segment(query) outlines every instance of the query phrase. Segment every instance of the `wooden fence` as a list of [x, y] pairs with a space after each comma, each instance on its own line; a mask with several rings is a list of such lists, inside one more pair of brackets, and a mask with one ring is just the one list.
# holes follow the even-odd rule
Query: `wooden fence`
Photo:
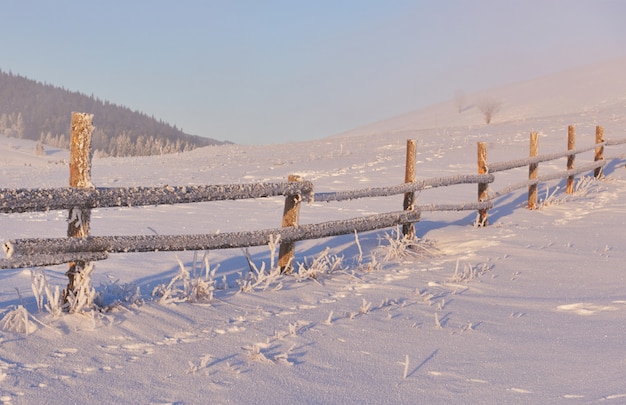
[[[226, 249], [266, 245], [273, 241], [280, 240], [279, 265], [285, 271], [289, 271], [294, 256], [295, 242], [392, 227], [402, 225], [405, 237], [415, 237], [413, 224], [419, 221], [421, 212], [478, 210], [477, 226], [488, 225], [488, 210], [493, 208], [493, 198], [523, 187], [529, 187], [529, 208], [536, 208], [536, 184], [554, 179], [568, 178], [568, 186], [576, 174], [593, 170], [596, 177], [601, 177], [601, 169], [609, 160], [624, 159], [624, 155], [604, 158], [604, 147], [626, 143], [626, 140], [605, 142], [601, 126], [597, 130], [596, 143], [590, 148], [575, 149], [574, 128], [569, 128], [568, 152], [537, 156], [536, 133], [531, 134], [531, 156], [526, 159], [497, 163], [488, 163], [486, 143], [478, 143], [478, 174], [449, 176], [422, 180], [415, 179], [415, 165], [416, 143], [411, 139], [407, 143], [405, 183], [393, 186], [337, 192], [321, 193], [314, 192], [313, 184], [297, 176], [290, 176], [286, 183], [273, 183], [117, 188], [97, 188], [92, 185], [90, 175], [90, 136], [92, 115], [73, 113], [69, 188], [39, 189], [0, 189], [0, 213], [17, 213], [56, 210], [69, 210], [68, 236], [60, 238], [39, 238], [10, 240], [3, 245], [7, 259], [0, 259], [0, 268], [34, 267], [70, 263], [68, 291], [72, 289], [73, 276], [83, 270], [88, 262], [106, 259], [109, 253]], [[210, 201], [276, 197], [285, 196], [285, 207], [281, 228], [215, 234], [118, 236], [89, 236], [89, 210], [98, 207], [103, 208], [203, 202]], [[343, 220], [304, 225], [297, 224], [302, 201], [341, 201], [403, 194], [403, 210]], [[478, 201], [456, 204], [415, 205], [414, 193], [428, 188], [445, 187], [459, 184], [478, 184]], [[488, 185], [494, 181], [494, 173], [524, 166], [529, 166], [529, 180], [490, 194]], [[568, 157], [567, 171], [538, 176], [538, 163]], [[574, 157], [578, 154], [595, 149], [595, 162], [574, 169]]]
[[[487, 201], [506, 194], [518, 189], [528, 187], [528, 209], [537, 209], [537, 184], [544, 182], [560, 179], [567, 179], [566, 193], [571, 195], [574, 191], [574, 180], [576, 175], [593, 171], [593, 175], [597, 179], [602, 177], [604, 168], [609, 162], [626, 159], [626, 153], [617, 154], [610, 156], [605, 156], [605, 147], [626, 144], [626, 139], [616, 140], [604, 140], [604, 128], [597, 125], [594, 145], [576, 149], [576, 134], [574, 126], [568, 126], [567, 151], [549, 154], [539, 155], [538, 135], [535, 131], [530, 133], [530, 153], [528, 158], [503, 162], [487, 163], [487, 144], [482, 142], [478, 143], [478, 158], [479, 172], [491, 174], [504, 171], [528, 166], [529, 170], [528, 180], [508, 186], [500, 190], [493, 192], [493, 196], [487, 196], [486, 185], [479, 185], [479, 201]], [[539, 176], [539, 163], [557, 160], [567, 157], [566, 170]], [[594, 161], [575, 168], [575, 159], [577, 155], [594, 150]], [[486, 211], [481, 213], [480, 220], [486, 223], [487, 215]]]

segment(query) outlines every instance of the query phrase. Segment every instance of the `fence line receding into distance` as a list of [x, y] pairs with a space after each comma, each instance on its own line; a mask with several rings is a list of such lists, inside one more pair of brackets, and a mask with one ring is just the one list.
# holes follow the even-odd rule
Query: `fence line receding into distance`
[[[73, 112], [69, 188], [37, 189], [0, 189], [0, 212], [8, 214], [54, 210], [68, 210], [68, 237], [49, 238], [10, 239], [3, 245], [7, 259], [0, 259], [0, 268], [34, 267], [70, 263], [68, 291], [72, 291], [73, 276], [82, 271], [89, 262], [106, 259], [109, 253], [224, 249], [266, 245], [273, 241], [280, 240], [279, 265], [286, 272], [290, 271], [297, 241], [327, 237], [401, 226], [405, 237], [415, 238], [414, 223], [419, 222], [422, 212], [478, 210], [477, 226], [488, 226], [488, 210], [493, 208], [493, 198], [523, 187], [529, 187], [529, 208], [536, 208], [536, 184], [563, 177], [568, 179], [567, 193], [573, 192], [569, 185], [577, 174], [593, 170], [596, 178], [602, 177], [602, 169], [610, 160], [622, 159], [623, 155], [607, 159], [604, 155], [605, 147], [624, 144], [626, 140], [605, 141], [602, 127], [596, 128], [596, 143], [589, 148], [575, 149], [575, 127], [569, 126], [567, 152], [538, 155], [537, 133], [531, 133], [530, 158], [504, 162], [487, 162], [487, 143], [478, 142], [478, 174], [458, 175], [419, 180], [415, 176], [416, 141], [407, 140], [405, 183], [393, 186], [334, 192], [316, 193], [312, 183], [294, 175], [282, 183], [113, 188], [98, 188], [93, 185], [90, 178], [91, 164], [90, 157], [91, 115]], [[286, 199], [281, 228], [212, 234], [127, 236], [89, 236], [89, 209], [96, 208], [173, 204], [275, 197], [282, 196]], [[343, 220], [299, 225], [298, 220], [302, 202], [340, 201], [397, 195], [404, 195], [403, 210], [383, 213]], [[415, 192], [431, 188], [452, 186], [460, 184], [478, 184], [478, 201], [456, 204], [415, 205]], [[489, 184], [494, 182], [494, 173], [529, 166], [529, 181], [511, 185], [489, 196]], [[567, 157], [567, 170], [540, 176], [538, 171], [540, 163]], [[594, 162], [574, 169], [575, 155], [595, 150]]]

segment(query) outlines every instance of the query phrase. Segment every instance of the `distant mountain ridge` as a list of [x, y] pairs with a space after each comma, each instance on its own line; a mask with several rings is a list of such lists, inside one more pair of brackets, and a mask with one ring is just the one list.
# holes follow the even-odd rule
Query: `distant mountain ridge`
[[105, 156], [139, 156], [188, 151], [198, 147], [228, 143], [209, 138], [186, 134], [181, 129], [143, 113], [80, 93], [43, 83], [18, 75], [0, 70], [0, 133], [17, 138], [34, 140], [55, 147], [68, 148], [71, 112], [76, 111], [94, 114], [94, 131], [91, 145], [95, 152]]

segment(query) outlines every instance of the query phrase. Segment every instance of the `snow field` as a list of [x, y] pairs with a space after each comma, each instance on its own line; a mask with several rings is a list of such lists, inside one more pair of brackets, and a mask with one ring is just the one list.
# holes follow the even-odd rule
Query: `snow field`
[[[208, 267], [202, 252], [119, 254], [96, 264], [91, 281], [110, 311], [56, 316], [39, 309], [32, 289], [33, 275], [43, 274], [52, 290], [66, 283], [65, 266], [1, 271], [0, 296], [3, 318], [20, 305], [29, 312], [16, 313], [9, 323], [22, 323], [30, 334], [0, 330], [0, 401], [8, 404], [31, 403], [312, 403], [567, 403], [608, 401], [619, 404], [626, 396], [624, 385], [626, 314], [624, 228], [626, 218], [624, 161], [608, 166], [605, 180], [583, 180], [576, 194], [566, 197], [562, 180], [539, 185], [540, 210], [527, 211], [525, 189], [496, 198], [487, 228], [474, 228], [475, 212], [425, 212], [416, 227], [420, 242], [413, 254], [391, 229], [297, 243], [297, 263], [308, 263], [300, 277], [255, 272], [263, 267], [270, 271], [273, 254], [268, 247], [250, 248], [247, 254], [238, 249], [207, 252]], [[550, 116], [496, 117], [492, 126], [416, 127], [404, 116], [402, 131], [389, 122], [338, 137], [305, 143], [250, 147], [232, 145], [205, 148], [188, 153], [147, 158], [96, 159], [91, 173], [96, 186], [185, 185], [285, 180], [290, 173], [314, 182], [317, 191], [338, 191], [402, 183], [406, 137], [418, 139], [417, 179], [476, 172], [476, 141], [488, 141], [490, 162], [522, 158], [528, 153], [528, 133], [540, 131], [540, 154], [565, 150], [567, 125], [577, 124], [578, 145], [592, 144], [595, 125], [604, 125], [607, 139], [624, 137], [623, 94], [617, 84], [577, 98], [585, 108], [574, 108], [576, 94], [554, 93], [568, 100], [567, 104], [550, 103]], [[119, 209], [97, 209], [92, 216], [93, 235], [173, 234], [261, 229], [279, 226], [284, 199], [272, 199]], [[67, 166], [42, 159], [11, 163], [7, 158], [0, 167], [2, 187], [63, 187], [67, 179]], [[402, 196], [337, 203], [314, 203], [301, 207], [302, 224], [401, 209]], [[0, 216], [2, 238], [64, 235], [67, 225], [64, 213], [52, 212]], [[476, 196], [476, 185], [425, 190], [418, 194], [418, 204], [472, 201]], [[527, 178], [527, 169], [498, 173], [492, 191]], [[565, 169], [564, 160], [539, 164], [540, 172]], [[506, 102], [533, 105], [513, 89]], [[460, 119], [440, 106], [439, 116]]]

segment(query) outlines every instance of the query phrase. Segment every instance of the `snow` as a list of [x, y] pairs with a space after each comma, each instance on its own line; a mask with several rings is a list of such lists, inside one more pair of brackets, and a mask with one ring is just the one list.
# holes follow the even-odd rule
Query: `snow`
[[[116, 403], [182, 404], [203, 403], [532, 403], [623, 402], [626, 394], [624, 382], [626, 321], [626, 234], [626, 172], [623, 159], [606, 164], [604, 180], [581, 179], [573, 196], [564, 194], [565, 179], [539, 184], [540, 210], [527, 211], [525, 189], [494, 196], [488, 227], [473, 227], [477, 212], [423, 212], [415, 230], [421, 242], [407, 247], [392, 229], [297, 242], [295, 274], [282, 276], [274, 271], [275, 251], [267, 247], [199, 252], [165, 252], [114, 254], [96, 264], [90, 279], [107, 311], [64, 314], [44, 307], [66, 282], [66, 265], [0, 271], [0, 309], [5, 329], [0, 330], [0, 401], [7, 404]], [[540, 153], [562, 153], [567, 147], [567, 125], [576, 125], [578, 145], [593, 145], [596, 125], [604, 125], [606, 141], [626, 138], [626, 84], [623, 78], [626, 59], [498, 89], [495, 93], [506, 101], [491, 125], [484, 125], [474, 108], [459, 115], [453, 101], [338, 136], [311, 142], [261, 146], [227, 145], [156, 157], [95, 159], [92, 168], [92, 182], [98, 187], [152, 187], [284, 182], [293, 173], [313, 183], [317, 194], [374, 189], [403, 184], [406, 137], [417, 139], [417, 180], [476, 174], [476, 142], [488, 142], [488, 162], [503, 162], [527, 157], [530, 131], [539, 131]], [[284, 196], [253, 200], [217, 201], [159, 206], [94, 208], [91, 215], [92, 236], [137, 236], [214, 234], [278, 228], [283, 215]], [[67, 156], [57, 150], [35, 157], [33, 143], [0, 137], [0, 188], [66, 188], [68, 180]], [[300, 224], [312, 224], [401, 210], [402, 196], [301, 204]], [[1, 244], [17, 238], [63, 238], [67, 229], [67, 211], [0, 214]], [[476, 183], [424, 189], [416, 195], [419, 207], [476, 202]], [[490, 193], [527, 179], [528, 169], [522, 168], [495, 173]], [[566, 169], [566, 158], [538, 164], [541, 176]], [[593, 161], [592, 151], [576, 157], [576, 168]], [[606, 155], [624, 154], [624, 146], [606, 146]]]

